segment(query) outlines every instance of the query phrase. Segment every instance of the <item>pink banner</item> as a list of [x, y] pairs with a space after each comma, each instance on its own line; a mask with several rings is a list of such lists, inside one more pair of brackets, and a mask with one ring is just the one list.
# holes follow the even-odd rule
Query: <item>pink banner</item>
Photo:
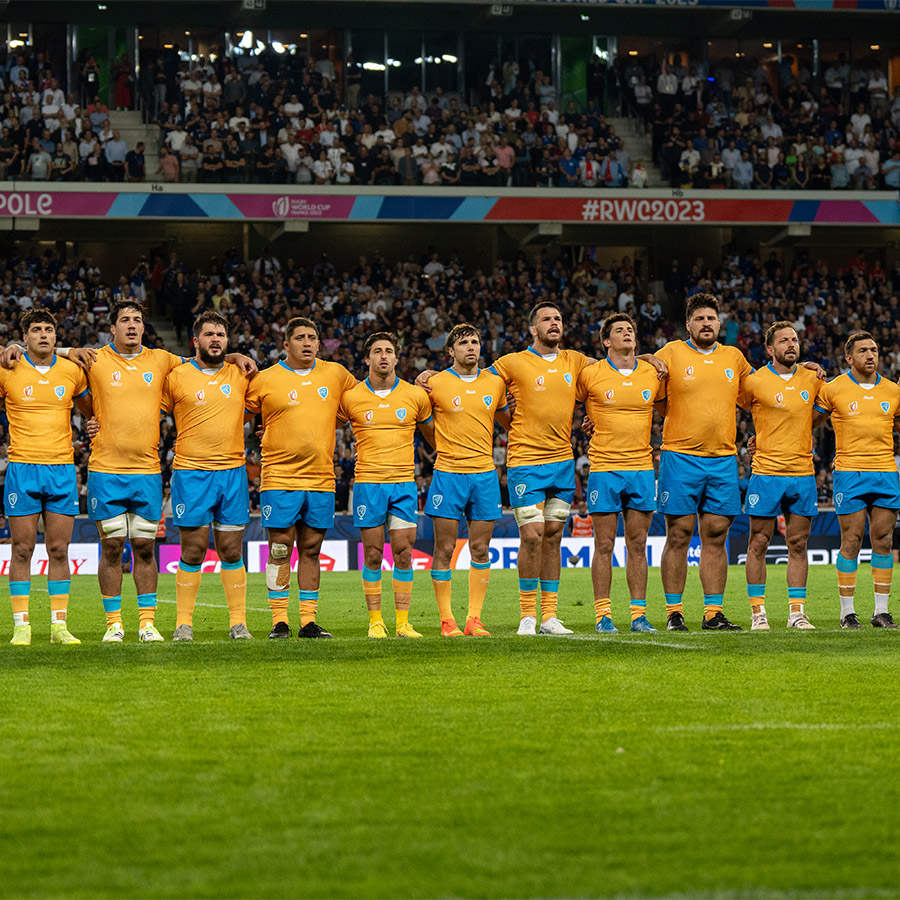
[[105, 217], [118, 196], [114, 193], [86, 192], [64, 192], [2, 191], [0, 195], [0, 216], [36, 216], [41, 217], [58, 216], [81, 217]]
[[281, 195], [265, 194], [229, 194], [228, 198], [245, 217], [255, 219], [266, 218], [289, 219], [348, 219], [356, 197], [352, 196], [334, 196], [285, 194]]

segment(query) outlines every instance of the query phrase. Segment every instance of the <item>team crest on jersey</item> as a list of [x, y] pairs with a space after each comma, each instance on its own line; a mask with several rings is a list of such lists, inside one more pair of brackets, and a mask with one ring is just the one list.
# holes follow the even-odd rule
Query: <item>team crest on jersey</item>
[[835, 505], [839, 507], [842, 503], [843, 498], [843, 494], [841, 493], [837, 493], [834, 498], [835, 500]]
[[317, 393], [323, 400], [327, 399], [329, 392], [327, 386], [322, 386], [317, 389]]
[[367, 506], [363, 505], [358, 505], [356, 508], [357, 517], [361, 519], [365, 516]]
[[176, 514], [180, 519], [184, 514], [186, 509], [185, 504], [178, 504], [175, 510]]
[[641, 391], [641, 395], [644, 401], [648, 403], [651, 398], [651, 391], [647, 389]]
[[809, 398], [809, 394], [807, 390], [802, 390], [800, 393], [801, 398], [804, 402], [808, 402]]
[[401, 408], [396, 410], [396, 414], [397, 418], [401, 421], [405, 420], [407, 412], [406, 408]]
[[143, 381], [148, 385], [152, 384], [153, 378], [153, 373], [149, 372], [144, 372], [142, 375]]
[[493, 397], [491, 396], [483, 396], [483, 401], [486, 407], [490, 408], [492, 405], [493, 401]]
[[598, 498], [598, 492], [599, 491], [595, 490], [590, 493], [590, 500], [591, 504], [597, 503], [596, 502]]
[[271, 505], [266, 505], [262, 507], [262, 514], [264, 518], [268, 519], [271, 515], [272, 509]]
[[122, 374], [121, 376], [121, 371], [117, 370], [113, 371], [111, 376], [114, 383], [118, 383], [121, 382]]
[[224, 384], [219, 387], [221, 391], [224, 396], [229, 397], [231, 392], [231, 386], [227, 384]]
[[31, 398], [33, 394], [33, 386], [29, 385], [24, 388], [23, 392], [25, 397]]
[[452, 405], [455, 407], [460, 407], [461, 403], [461, 397], [458, 395], [452, 398]]
[[751, 507], [755, 507], [759, 500], [759, 494], [750, 494], [748, 497], [748, 501]]
[[526, 489], [526, 484], [522, 483], [515, 486], [515, 492], [518, 497], [522, 497]]
[[854, 412], [858, 409], [858, 405], [857, 401], [851, 401], [849, 405], [849, 411]]
[[734, 371], [730, 368], [726, 368], [725, 371], [726, 378], [730, 381], [733, 379], [734, 375]]
[[205, 393], [203, 389], [199, 389], [195, 394], [196, 400], [200, 402], [204, 401]]
[[58, 399], [62, 399], [65, 395], [65, 386], [56, 386], [54, 389], [54, 393]]
[[432, 501], [434, 508], [438, 508], [441, 504], [443, 497], [442, 495], [432, 495]]
[[8, 494], [7, 499], [11, 507], [15, 507], [18, 499], [17, 493], [13, 492], [13, 493]]
[[890, 405], [888, 401], [882, 401], [880, 404], [881, 409], [886, 413], [888, 413], [890, 409]]
[[371, 422], [374, 414], [372, 410], [367, 410], [364, 414], [364, 418], [366, 422]]
[[567, 384], [570, 385], [572, 384], [572, 377], [571, 373], [565, 373], [564, 375], [564, 379]]

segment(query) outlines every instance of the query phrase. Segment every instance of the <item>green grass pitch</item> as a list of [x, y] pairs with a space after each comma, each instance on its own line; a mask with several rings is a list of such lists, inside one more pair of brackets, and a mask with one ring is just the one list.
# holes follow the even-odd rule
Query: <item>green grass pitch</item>
[[[250, 576], [250, 642], [227, 642], [227, 617], [218, 576], [204, 575], [192, 646], [169, 643], [175, 617], [173, 576], [161, 578], [159, 623], [168, 640], [164, 645], [139, 645], [133, 587], [126, 584], [126, 644], [100, 645], [104, 622], [93, 577], [75, 578], [69, 626], [86, 643], [79, 647], [50, 647], [48, 599], [38, 578], [32, 598], [33, 646], [10, 648], [11, 614], [0, 616], [0, 803], [0, 897], [583, 897], [852, 898], [900, 896], [897, 675], [900, 670], [900, 632], [839, 632], [834, 570], [811, 568], [809, 614], [819, 631], [787, 634], [784, 568], [770, 571], [770, 634], [705, 634], [697, 631], [701, 610], [696, 569], [689, 574], [686, 635], [595, 635], [588, 572], [564, 571], [559, 616], [576, 631], [575, 639], [513, 636], [518, 616], [514, 572], [494, 572], [483, 619], [497, 635], [491, 640], [441, 639], [428, 574], [416, 574], [412, 621], [426, 635], [423, 641], [369, 641], [357, 574], [324, 575], [319, 620], [338, 640], [271, 642], [263, 576]], [[742, 569], [731, 569], [726, 614], [750, 627]], [[658, 626], [665, 624], [658, 572], [652, 571], [648, 617]], [[862, 566], [856, 607], [866, 624], [872, 610], [871, 578]], [[628, 624], [622, 573], [617, 570], [613, 617], [621, 628]], [[464, 612], [466, 573], [454, 576], [455, 609]]]

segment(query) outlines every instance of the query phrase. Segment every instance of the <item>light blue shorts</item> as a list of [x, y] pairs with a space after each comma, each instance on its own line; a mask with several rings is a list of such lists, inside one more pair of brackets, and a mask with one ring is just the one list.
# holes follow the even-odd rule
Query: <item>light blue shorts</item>
[[656, 507], [656, 487], [654, 470], [630, 470], [591, 472], [587, 484], [588, 512], [600, 514], [617, 513], [627, 509], [633, 509], [641, 511], [653, 511]]
[[102, 521], [126, 513], [134, 513], [149, 521], [158, 522], [162, 514], [162, 479], [160, 474], [138, 474], [124, 475], [89, 471], [87, 484], [88, 492], [88, 516], [95, 521]]
[[508, 467], [507, 473], [510, 503], [513, 508], [535, 505], [553, 497], [558, 498], [569, 504], [574, 500], [575, 482], [574, 459], [557, 462], [526, 466]]
[[171, 485], [171, 494], [174, 524], [179, 527], [200, 527], [214, 522], [224, 525], [246, 525], [249, 521], [249, 491], [245, 465], [234, 468], [214, 471], [200, 470], [174, 470]]
[[670, 451], [661, 451], [660, 457], [657, 504], [658, 511], [667, 515], [680, 516], [707, 513], [724, 516], [736, 516], [741, 510], [737, 456], [713, 457], [702, 457]]
[[79, 511], [79, 502], [75, 464], [36, 464], [9, 462], [6, 472], [4, 491], [6, 516], [27, 516], [46, 511], [74, 517]]
[[817, 498], [817, 490], [815, 476], [777, 476], [754, 474], [750, 477], [745, 503], [745, 512], [752, 517], [772, 518], [782, 514], [793, 514], [805, 517], [813, 517], [818, 513]]
[[429, 491], [425, 510], [428, 516], [460, 520], [465, 517], [467, 521], [493, 521], [502, 517], [502, 508], [498, 477], [495, 470], [479, 473], [449, 473], [435, 470]]
[[413, 482], [401, 483], [355, 483], [353, 495], [354, 513], [354, 525], [358, 528], [380, 526], [386, 524], [389, 515], [393, 515], [405, 521], [416, 524], [418, 512], [416, 484]]
[[267, 490], [260, 493], [261, 520], [264, 527], [284, 531], [301, 522], [315, 529], [326, 530], [333, 526], [335, 511], [335, 492], [295, 490]]
[[885, 472], [834, 471], [833, 483], [835, 511], [839, 515], [854, 513], [872, 506], [895, 510], [900, 509], [900, 478], [896, 471]]

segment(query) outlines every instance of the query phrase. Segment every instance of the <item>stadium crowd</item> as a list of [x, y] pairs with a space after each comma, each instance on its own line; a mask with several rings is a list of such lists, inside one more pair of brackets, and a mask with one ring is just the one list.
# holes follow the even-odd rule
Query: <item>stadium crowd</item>
[[[59, 345], [99, 347], [109, 341], [105, 315], [113, 299], [134, 296], [161, 317], [171, 315], [177, 333], [175, 352], [189, 353], [190, 323], [202, 311], [213, 308], [230, 319], [229, 351], [245, 353], [263, 369], [284, 358], [282, 331], [291, 316], [309, 316], [320, 325], [322, 358], [342, 363], [358, 378], [364, 373], [363, 344], [372, 331], [392, 330], [404, 338], [397, 374], [411, 382], [422, 369], [445, 367], [444, 343], [453, 324], [469, 320], [481, 331], [485, 365], [529, 344], [527, 310], [541, 297], [556, 300], [566, 312], [566, 346], [600, 358], [599, 326], [611, 311], [627, 311], [638, 321], [642, 352], [652, 352], [681, 333], [679, 311], [689, 296], [705, 290], [721, 298], [722, 342], [738, 346], [755, 368], [765, 363], [763, 336], [771, 321], [794, 321], [805, 359], [816, 360], [834, 376], [844, 368], [842, 349], [845, 334], [861, 329], [873, 332], [882, 349], [882, 371], [895, 381], [900, 373], [900, 264], [889, 273], [860, 253], [840, 268], [797, 254], [789, 271], [783, 268], [774, 251], [767, 260], [733, 248], [719, 261], [672, 262], [656, 282], [665, 296], [649, 292], [626, 255], [610, 267], [541, 255], [497, 261], [491, 271], [469, 268], [456, 252], [442, 255], [432, 248], [394, 261], [379, 253], [360, 257], [355, 266], [340, 272], [324, 253], [318, 260], [278, 259], [268, 248], [255, 260], [243, 261], [235, 249], [192, 271], [173, 253], [168, 260], [140, 258], [130, 273], [108, 276], [89, 258], [64, 261], [52, 249], [41, 253], [24, 245], [0, 256], [0, 343], [21, 339], [16, 322], [29, 308], [51, 308], [58, 320]], [[354, 451], [349, 427], [339, 433], [335, 456], [338, 509], [347, 510], [353, 485]], [[820, 502], [831, 500], [831, 468], [835, 436], [827, 424], [815, 439]], [[577, 414], [573, 441], [578, 473], [578, 496], [582, 497], [587, 476], [587, 439]], [[248, 424], [246, 431], [251, 501], [258, 509], [259, 441]], [[434, 459], [432, 449], [420, 440], [417, 472], [420, 506], [424, 505]], [[169, 482], [174, 451], [175, 428], [170, 420], [162, 425], [160, 448], [165, 484]], [[86, 484], [88, 439], [76, 411], [76, 461], [81, 485]], [[742, 477], [750, 477], [746, 445], [752, 433], [751, 418], [742, 412], [738, 426]], [[497, 431], [494, 454], [505, 493], [506, 434]], [[164, 345], [148, 321], [145, 344]], [[662, 434], [657, 423], [652, 441], [658, 448]], [[4, 417], [2, 440], [9, 438]], [[663, 308], [677, 311], [671, 319]]]
[[[82, 68], [81, 99], [61, 87], [62, 79], [41, 53], [9, 57], [0, 107], [0, 177], [42, 181], [144, 181], [152, 173], [168, 182], [298, 184], [560, 187], [646, 187], [649, 176], [643, 160], [636, 159], [604, 114], [603, 99], [562, 103], [548, 75], [533, 66], [527, 73], [517, 65], [492, 68], [476, 104], [470, 105], [456, 92], [410, 90], [360, 96], [360, 64], [348, 56], [340, 85], [332, 64], [266, 50], [262, 55], [184, 59], [174, 50], [141, 67], [139, 90], [144, 108], [160, 128], [156, 173], [147, 172], [144, 143], [128, 148], [102, 99], [90, 90], [89, 61]], [[824, 64], [823, 84], [816, 94], [808, 68], [785, 55], [780, 66], [751, 61], [745, 66], [686, 59], [675, 53], [670, 63], [653, 58], [621, 57], [609, 73], [623, 111], [639, 119], [652, 134], [652, 161], [674, 187], [778, 189], [900, 189], [900, 86], [889, 96], [885, 72], [848, 62], [844, 55]], [[130, 62], [125, 58], [117, 64], [116, 106], [131, 104]]]

